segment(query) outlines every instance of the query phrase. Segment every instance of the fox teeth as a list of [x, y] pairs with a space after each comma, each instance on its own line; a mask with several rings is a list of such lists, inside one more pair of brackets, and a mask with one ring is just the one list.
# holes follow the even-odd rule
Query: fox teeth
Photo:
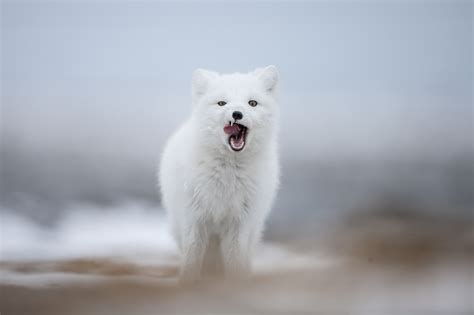
[[231, 122], [231, 126], [233, 126], [234, 122]]

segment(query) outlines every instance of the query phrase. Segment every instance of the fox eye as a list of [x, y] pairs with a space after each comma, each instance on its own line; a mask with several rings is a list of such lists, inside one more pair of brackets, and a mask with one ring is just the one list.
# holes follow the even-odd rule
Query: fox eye
[[220, 106], [223, 106], [227, 104], [228, 103], [224, 101], [220, 101], [216, 103]]
[[257, 106], [258, 102], [257, 104], [257, 101], [253, 100], [250, 100], [248, 103], [249, 105], [253, 107]]

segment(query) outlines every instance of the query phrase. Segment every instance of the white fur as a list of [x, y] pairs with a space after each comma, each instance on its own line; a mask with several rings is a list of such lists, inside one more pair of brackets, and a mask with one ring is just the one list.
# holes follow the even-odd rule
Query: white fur
[[[162, 158], [159, 175], [163, 203], [169, 214], [172, 230], [182, 254], [181, 281], [190, 283], [199, 279], [204, 257], [209, 244], [210, 235], [216, 235], [220, 240], [220, 252], [226, 276], [245, 275], [249, 273], [251, 254], [259, 240], [278, 185], [279, 171], [277, 152], [277, 132], [278, 108], [276, 101], [276, 89], [278, 81], [278, 73], [275, 66], [268, 66], [246, 74], [219, 74], [210, 71], [199, 69], [194, 72], [192, 82], [193, 110], [191, 117], [184, 123], [170, 139], [165, 148]], [[238, 121], [249, 128], [245, 148], [239, 152], [232, 151], [228, 143], [228, 135], [223, 132], [224, 126], [233, 120], [232, 113], [237, 110], [243, 112], [243, 119]], [[248, 100], [256, 100], [258, 104], [255, 108], [248, 104]], [[227, 101], [225, 106], [216, 105], [218, 101]]]

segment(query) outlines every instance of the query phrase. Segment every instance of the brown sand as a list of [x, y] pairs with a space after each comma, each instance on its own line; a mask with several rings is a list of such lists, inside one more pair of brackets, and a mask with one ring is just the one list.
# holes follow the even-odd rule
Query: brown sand
[[[33, 282], [6, 283], [1, 286], [1, 314], [35, 314], [39, 315], [70, 314], [215, 314], [359, 314], [469, 314], [472, 310], [472, 277], [472, 269], [467, 260], [461, 259], [438, 262], [420, 269], [409, 266], [391, 266], [372, 260], [347, 260], [340, 264], [325, 268], [258, 275], [246, 281], [230, 283], [222, 280], [206, 281], [190, 287], [179, 287], [176, 281], [177, 270], [175, 266], [141, 266], [130, 263], [116, 262], [112, 259], [82, 259], [54, 262], [2, 263], [2, 270], [8, 274], [23, 275], [24, 279], [31, 277], [44, 280]], [[62, 276], [61, 281], [52, 281], [54, 274]], [[10, 278], [5, 276], [4, 282]]]

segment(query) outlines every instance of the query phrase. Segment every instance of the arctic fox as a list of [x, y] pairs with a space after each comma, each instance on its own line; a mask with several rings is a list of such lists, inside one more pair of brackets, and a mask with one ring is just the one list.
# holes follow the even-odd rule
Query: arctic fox
[[[276, 93], [279, 76], [275, 66], [268, 66], [249, 73], [220, 74], [202, 69], [195, 70], [192, 80], [192, 96], [193, 108], [191, 116], [168, 141], [162, 157], [159, 175], [163, 202], [169, 216], [172, 231], [181, 252], [180, 281], [184, 283], [194, 282], [200, 279], [204, 260], [210, 255], [209, 250], [216, 251], [213, 255], [220, 258], [221, 266], [226, 277], [240, 277], [249, 275], [251, 267], [251, 255], [261, 236], [265, 219], [270, 210], [279, 181], [279, 168], [277, 152], [277, 124], [279, 111], [276, 100]], [[216, 240], [218, 245], [211, 245]]]

